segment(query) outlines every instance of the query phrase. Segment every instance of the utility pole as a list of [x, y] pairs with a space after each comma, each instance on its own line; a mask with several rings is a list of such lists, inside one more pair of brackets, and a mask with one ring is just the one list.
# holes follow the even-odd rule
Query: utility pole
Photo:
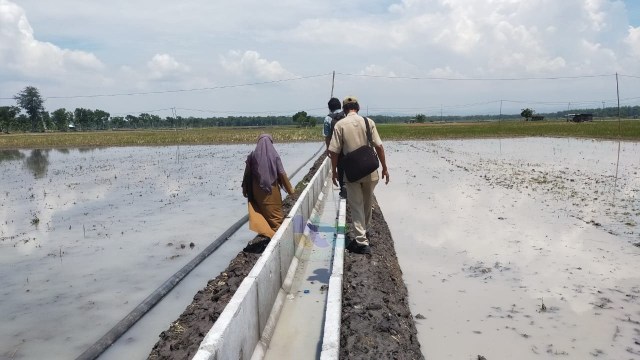
[[500, 100], [500, 108], [499, 119], [499, 123], [501, 123], [502, 112], [503, 100]]
[[616, 81], [617, 99], [618, 112], [619, 130], [619, 134], [620, 136], [621, 127], [620, 108], [620, 99], [619, 86], [618, 73], [616, 73]]
[[335, 69], [332, 74], [332, 78], [331, 93], [330, 98], [333, 98], [334, 89], [335, 79]]
[[173, 119], [174, 117], [174, 131], [177, 131], [177, 117], [176, 108], [174, 107], [171, 108]]

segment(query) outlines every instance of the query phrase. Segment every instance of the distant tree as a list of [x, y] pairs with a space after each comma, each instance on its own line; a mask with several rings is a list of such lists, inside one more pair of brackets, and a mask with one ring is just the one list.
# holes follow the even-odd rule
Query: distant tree
[[140, 127], [147, 128], [149, 128], [158, 127], [161, 119], [159, 116], [146, 113], [141, 113], [138, 118], [140, 122]]
[[151, 127], [152, 121], [152, 117], [150, 114], [146, 113], [141, 113], [138, 117], [138, 118], [140, 122], [140, 127], [142, 128], [146, 128]]
[[42, 130], [46, 130], [51, 129], [54, 127], [49, 112], [43, 110], [41, 113], [42, 124], [43, 128]]
[[127, 115], [125, 118], [129, 125], [127, 125], [131, 128], [137, 128], [140, 124], [139, 118], [135, 116], [131, 115]]
[[19, 107], [25, 110], [31, 123], [31, 131], [36, 132], [42, 120], [42, 113], [44, 110], [44, 102], [37, 88], [32, 86], [27, 86], [19, 93], [14, 96], [14, 98], [17, 102]]
[[80, 108], [76, 108], [74, 112], [75, 125], [81, 130], [84, 131], [90, 129], [93, 122], [93, 111], [88, 109]]
[[415, 118], [416, 122], [419, 123], [424, 123], [427, 119], [426, 115], [422, 114], [417, 114]]
[[315, 120], [313, 117], [306, 115], [308, 114], [304, 111], [297, 112], [299, 113], [294, 114], [292, 118], [294, 123], [299, 125], [298, 126], [300, 127], [315, 126]]
[[16, 117], [20, 112], [20, 108], [13, 106], [4, 106], [0, 108], [0, 132], [9, 133], [10, 129], [16, 122]]
[[106, 130], [108, 122], [109, 122], [110, 115], [109, 113], [102, 110], [97, 109], [93, 111], [92, 118], [95, 125], [96, 129], [105, 130]]
[[68, 127], [72, 120], [73, 114], [69, 112], [64, 108], [60, 108], [52, 112], [51, 117], [53, 123], [56, 128], [60, 131], [66, 132], [68, 129]]
[[529, 121], [529, 119], [533, 116], [534, 112], [533, 110], [529, 108], [524, 108], [526, 109], [522, 109], [522, 111], [520, 115], [525, 118], [525, 121]]
[[19, 114], [16, 118], [15, 122], [13, 127], [18, 130], [26, 132], [29, 131], [30, 127], [31, 127], [30, 120], [28, 116], [24, 114]]
[[113, 117], [110, 119], [110, 123], [112, 128], [121, 128], [125, 127], [126, 122], [124, 118], [125, 117], [119, 116], [117, 117]]

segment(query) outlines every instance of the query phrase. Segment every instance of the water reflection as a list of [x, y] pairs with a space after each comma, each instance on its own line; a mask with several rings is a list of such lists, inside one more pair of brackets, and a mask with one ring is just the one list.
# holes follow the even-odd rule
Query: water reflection
[[30, 170], [36, 179], [42, 178], [46, 175], [49, 164], [49, 154], [50, 150], [33, 149], [35, 150], [31, 150], [31, 154], [26, 158], [24, 163], [26, 167]]
[[23, 153], [18, 150], [0, 150], [0, 163], [6, 161], [14, 161], [23, 159], [25, 156]]
[[[216, 146], [180, 146], [180, 164], [174, 164], [175, 147], [136, 147], [54, 150], [35, 150], [27, 149], [0, 151], [0, 228], [0, 355], [0, 359], [40, 359], [44, 358], [73, 359], [103, 335], [148, 295], [197, 254], [197, 249], [204, 247], [226, 230], [230, 224], [246, 214], [246, 205], [237, 180], [242, 178], [242, 169], [235, 165], [251, 151], [250, 145], [220, 145]], [[168, 323], [179, 316], [196, 291], [179, 295], [187, 298], [186, 303], [166, 311], [162, 320], [151, 320], [147, 329], [126, 345], [127, 356], [115, 357], [119, 359], [144, 359]], [[289, 173], [319, 148], [317, 143], [279, 144], [278, 150]], [[225, 252], [219, 267], [200, 271], [205, 276], [210, 270], [218, 274], [243, 246]], [[36, 215], [39, 226], [31, 223]], [[139, 356], [131, 355], [135, 346]], [[195, 242], [194, 250], [188, 246], [190, 242]]]
[[[572, 359], [584, 359], [601, 356], [608, 359], [630, 359], [638, 332], [634, 315], [639, 315], [637, 249], [629, 243], [637, 241], [640, 211], [636, 193], [640, 186], [639, 142], [623, 142], [618, 164], [616, 143], [609, 141], [546, 139], [516, 139], [480, 140], [386, 143], [395, 183], [376, 189], [376, 195], [394, 238], [413, 313], [427, 314], [427, 321], [417, 322], [418, 335], [426, 358], [445, 359], [477, 358], [472, 354], [482, 354], [491, 359], [540, 359], [544, 352]], [[614, 205], [609, 199], [613, 186], [618, 194]], [[602, 336], [603, 331], [611, 331], [614, 336]]]

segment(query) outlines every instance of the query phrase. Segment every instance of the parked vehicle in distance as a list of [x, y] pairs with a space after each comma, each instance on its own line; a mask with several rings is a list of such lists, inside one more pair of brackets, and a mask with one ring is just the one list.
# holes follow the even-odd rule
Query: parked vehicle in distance
[[585, 114], [567, 114], [567, 122], [571, 121], [572, 122], [588, 122], [593, 121], [593, 114], [587, 113], [583, 113]]

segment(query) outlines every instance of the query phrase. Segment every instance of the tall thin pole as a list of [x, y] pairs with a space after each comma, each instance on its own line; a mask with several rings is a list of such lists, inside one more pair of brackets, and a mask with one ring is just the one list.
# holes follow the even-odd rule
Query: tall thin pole
[[614, 183], [613, 196], [613, 204], [615, 204], [615, 200], [617, 185], [618, 174], [619, 168], [619, 163], [621, 143], [621, 131], [620, 108], [620, 101], [619, 88], [618, 73], [616, 73], [616, 84], [617, 94], [618, 110], [619, 132], [619, 136], [617, 156], [616, 166], [616, 170]]
[[499, 123], [501, 123], [502, 112], [503, 100], [500, 100], [500, 110], [499, 119]]
[[620, 136], [621, 128], [621, 124], [620, 105], [620, 99], [619, 86], [618, 73], [616, 73], [616, 80], [617, 98], [618, 113], [619, 127], [619, 134]]
[[334, 89], [335, 79], [335, 69], [332, 74], [332, 80], [331, 93], [330, 98], [333, 98]]

